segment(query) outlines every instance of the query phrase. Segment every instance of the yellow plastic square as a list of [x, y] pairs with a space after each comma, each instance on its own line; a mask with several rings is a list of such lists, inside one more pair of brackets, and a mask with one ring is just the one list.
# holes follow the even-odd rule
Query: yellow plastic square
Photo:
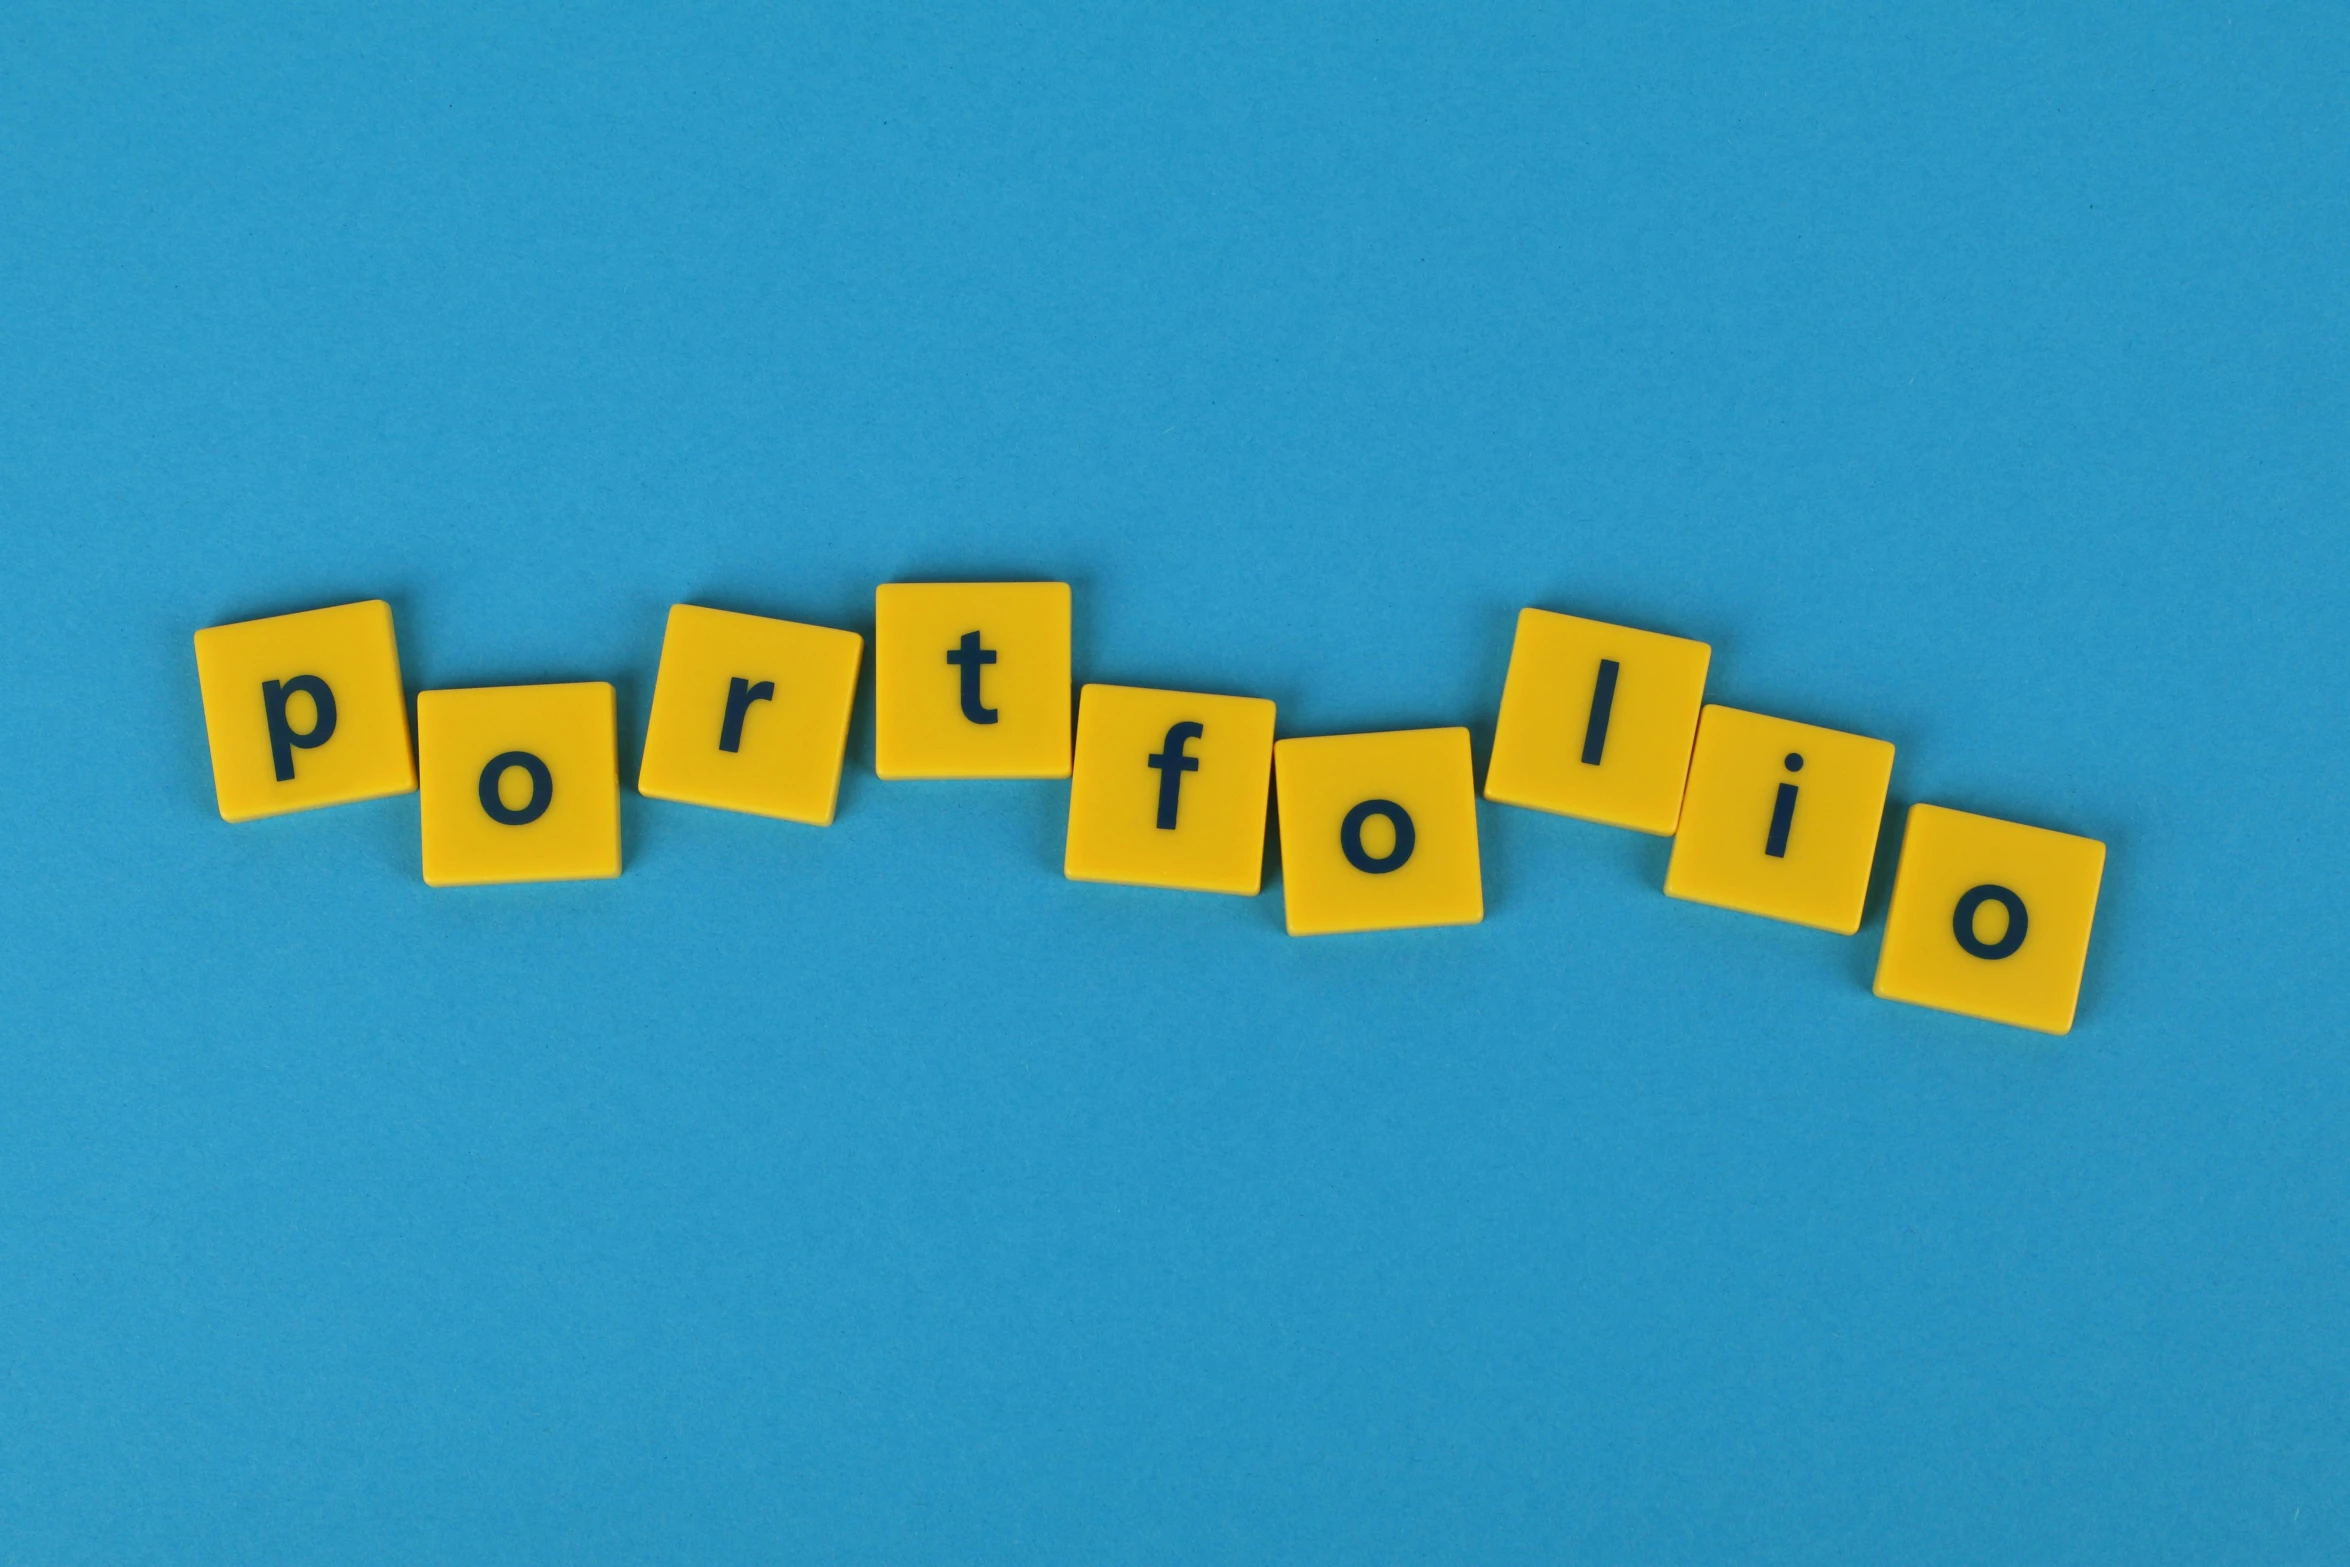
[[1287, 929], [1293, 935], [1477, 923], [1483, 914], [1475, 789], [1467, 729], [1456, 727], [1283, 740], [1274, 749]]
[[1076, 879], [1254, 895], [1260, 891], [1276, 704], [1263, 700], [1088, 683], [1081, 691], [1064, 873]]
[[1526, 607], [1520, 614], [1484, 788], [1488, 799], [1662, 835], [1676, 830], [1710, 658], [1706, 643]]
[[617, 877], [621, 863], [614, 693], [610, 684], [592, 682], [426, 691], [418, 699], [423, 876], [433, 886]]
[[876, 773], [884, 779], [1067, 777], [1071, 767], [1071, 594], [1066, 582], [884, 585], [876, 593]]
[[219, 810], [231, 822], [412, 791], [417, 783], [391, 611], [386, 601], [374, 600], [208, 628], [195, 633], [194, 644]]
[[642, 795], [820, 825], [832, 822], [864, 639], [853, 632], [681, 604], [670, 610], [637, 785]]
[[1910, 810], [1874, 987], [1884, 997], [2061, 1035], [2073, 1024], [2107, 846], [2095, 840], [1921, 803]]
[[1858, 930], [1894, 758], [1894, 746], [1880, 740], [1710, 704], [1701, 715], [1683, 810], [1663, 889], [1669, 895], [1848, 934]]

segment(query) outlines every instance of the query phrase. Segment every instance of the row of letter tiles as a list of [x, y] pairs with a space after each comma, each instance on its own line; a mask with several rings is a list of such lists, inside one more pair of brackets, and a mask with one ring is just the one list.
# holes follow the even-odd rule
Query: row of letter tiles
[[[1072, 777], [1065, 871], [1071, 879], [1253, 895], [1261, 889], [1269, 781], [1277, 779], [1287, 928], [1297, 936], [1478, 922], [1484, 910], [1468, 732], [1455, 728], [1274, 740], [1275, 704], [1256, 698], [1088, 684], [1070, 742], [1070, 589], [1063, 583], [889, 584], [877, 589], [877, 772], [885, 778]], [[1664, 890], [1670, 895], [1852, 935], [1859, 925], [1895, 755], [1888, 742], [1703, 702], [1710, 648], [1699, 642], [1528, 608], [1520, 616], [1486, 783], [1488, 799], [1675, 837]], [[195, 645], [221, 813], [232, 822], [419, 788], [424, 879], [433, 886], [608, 877], [621, 870], [613, 688], [593, 683], [434, 691], [419, 695], [413, 762], [389, 605], [373, 601], [201, 630]], [[1877, 995], [2056, 1033], [2072, 1026], [2105, 852], [2097, 841], [1922, 804], [1911, 810], [1875, 985]], [[669, 616], [638, 784], [647, 796], [821, 825], [832, 821], [864, 639], [850, 632], [679, 604]]]
[[[1703, 643], [1527, 608], [1520, 615], [1487, 777], [1488, 799], [1675, 837], [1664, 888], [1669, 895], [1847, 934], [1858, 931], [1889, 789], [1895, 749], [1889, 742], [1703, 702], [1710, 649]], [[1879, 996], [2060, 1034], [2073, 1023], [2102, 872], [2105, 845], [2090, 839], [1922, 804], [1909, 813], [1874, 989]]]
[[1529, 608], [1521, 611], [1487, 775], [1488, 799], [1675, 837], [1664, 889], [1670, 895], [1850, 934], [1858, 930], [1893, 761], [1893, 747], [1883, 741], [1703, 703], [1710, 648], [1704, 643]]

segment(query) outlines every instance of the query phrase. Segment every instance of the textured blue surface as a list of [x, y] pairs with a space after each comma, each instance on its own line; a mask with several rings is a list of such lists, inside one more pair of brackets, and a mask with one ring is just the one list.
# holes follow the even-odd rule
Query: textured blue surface
[[[2162, 16], [2122, 3], [2054, 19], [2033, 8], [1284, 11], [581, 11], [544, 19], [402, 4], [371, 17], [17, 7], [0, 26], [0, 842], [0, 1554], [11, 1562], [2340, 1561], [2350, 1554], [2350, 1088], [2344, 982], [2350, 11], [2324, 5]], [[1288, 734], [1466, 721], [1486, 747], [1516, 608], [1532, 602], [1710, 639], [1715, 698], [1895, 740], [1897, 805], [1922, 798], [2102, 837], [2113, 850], [2078, 1030], [2060, 1042], [1872, 999], [1884, 886], [1851, 941], [1664, 899], [1664, 842], [1488, 805], [1483, 927], [1292, 942], [1274, 888], [1254, 902], [1064, 883], [1064, 784], [878, 784], [863, 696], [837, 826], [810, 830], [628, 798], [619, 882], [435, 894], [419, 881], [414, 797], [232, 828], [214, 816], [188, 635], [203, 624], [381, 594], [396, 605], [409, 686], [611, 678], [631, 778], [666, 606], [682, 599], [867, 628], [878, 580], [997, 573], [1074, 582], [1079, 677], [1265, 694]]]

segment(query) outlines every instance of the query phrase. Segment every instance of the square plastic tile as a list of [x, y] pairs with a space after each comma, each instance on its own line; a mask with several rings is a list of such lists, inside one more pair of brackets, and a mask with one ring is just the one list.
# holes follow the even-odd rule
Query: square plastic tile
[[1467, 729], [1457, 727], [1284, 740], [1274, 746], [1287, 929], [1295, 935], [1476, 923], [1484, 916], [1474, 780]]
[[1859, 926], [1894, 758], [1889, 742], [1711, 704], [1703, 709], [1681, 818], [1663, 889], [1670, 895], [1852, 935]]
[[883, 779], [1067, 777], [1071, 766], [1071, 594], [1066, 582], [881, 585], [876, 594], [876, 772]]
[[225, 820], [238, 821], [412, 791], [417, 781], [391, 611], [387, 602], [376, 600], [207, 628], [195, 634], [194, 645], [219, 809]]
[[1276, 706], [1266, 700], [1089, 683], [1081, 692], [1064, 873], [1074, 879], [1254, 895], [1260, 891]]
[[670, 610], [637, 785], [642, 795], [820, 825], [833, 819], [864, 639], [852, 632], [681, 604]]
[[609, 684], [597, 682], [426, 691], [418, 699], [423, 876], [433, 886], [617, 877], [621, 868], [614, 692]]
[[1883, 997], [2061, 1035], [2073, 1025], [2107, 847], [2096, 840], [1921, 803], [1910, 809], [1873, 990]]
[[1486, 798], [1664, 836], [1677, 828], [1710, 658], [1710, 646], [1700, 642], [1527, 607], [1520, 614], [1485, 784]]

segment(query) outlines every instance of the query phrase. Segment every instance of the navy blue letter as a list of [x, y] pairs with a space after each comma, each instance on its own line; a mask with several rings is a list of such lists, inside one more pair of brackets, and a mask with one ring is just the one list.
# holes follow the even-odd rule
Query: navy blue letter
[[1172, 725], [1165, 735], [1162, 752], [1147, 757], [1147, 765], [1161, 771], [1156, 826], [1162, 830], [1173, 830], [1177, 824], [1181, 781], [1184, 773], [1199, 770], [1199, 760], [1183, 754], [1187, 742], [1204, 734], [1204, 727], [1196, 721], [1183, 721]]
[[[1778, 786], [1765, 852], [1770, 857], [1784, 857], [1787, 846], [1799, 790], [1796, 784], [1781, 782]], [[1785, 759], [1785, 766], [1790, 772], [1801, 771], [1805, 761], [1799, 753], [1789, 753]]]
[[[499, 823], [511, 826], [527, 825], [543, 815], [551, 803], [553, 784], [550, 771], [541, 759], [529, 752], [511, 751], [492, 758], [481, 771], [478, 787], [479, 800], [486, 814]], [[504, 805], [500, 791], [501, 778], [509, 768], [522, 768], [531, 780], [532, 793], [523, 806], [511, 810]]]
[[981, 668], [997, 662], [997, 652], [980, 647], [980, 632], [972, 631], [961, 635], [959, 649], [948, 651], [945, 656], [948, 664], [959, 666], [961, 675], [960, 694], [961, 711], [967, 720], [976, 724], [994, 724], [998, 718], [996, 710], [981, 705]]
[[774, 682], [762, 681], [754, 685], [742, 677], [733, 677], [731, 682], [718, 745], [721, 752], [739, 753], [743, 725], [749, 706], [754, 702], [773, 699]]
[[1619, 671], [1618, 661], [1603, 658], [1599, 667], [1581, 755], [1582, 764], [1597, 766], [1602, 761]]
[[[2006, 887], [1985, 883], [1972, 888], [1960, 897], [1955, 908], [1953, 920], [1954, 935], [1963, 950], [1975, 957], [1990, 960], [2004, 959], [2019, 949], [2024, 940], [2028, 924], [2026, 908], [2020, 897]], [[1996, 943], [1984, 943], [1976, 935], [1974, 927], [1977, 911], [1984, 902], [1997, 902], [2006, 909], [2008, 917], [2006, 930]]]
[[[1353, 867], [1368, 874], [1384, 874], [1401, 868], [1413, 854], [1416, 838], [1412, 818], [1404, 808], [1391, 801], [1376, 799], [1359, 803], [1348, 812], [1342, 823], [1340, 838], [1342, 852]], [[1374, 858], [1367, 854], [1362, 843], [1362, 829], [1366, 821], [1375, 815], [1387, 818], [1394, 829], [1394, 842], [1386, 856]]]
[[[304, 674], [285, 681], [264, 681], [262, 687], [266, 721], [277, 781], [290, 781], [296, 776], [292, 751], [297, 748], [308, 749], [323, 745], [334, 733], [337, 716], [334, 698], [328, 685], [317, 676]], [[312, 727], [305, 733], [295, 733], [286, 720], [287, 697], [294, 692], [308, 693], [315, 707]]]

